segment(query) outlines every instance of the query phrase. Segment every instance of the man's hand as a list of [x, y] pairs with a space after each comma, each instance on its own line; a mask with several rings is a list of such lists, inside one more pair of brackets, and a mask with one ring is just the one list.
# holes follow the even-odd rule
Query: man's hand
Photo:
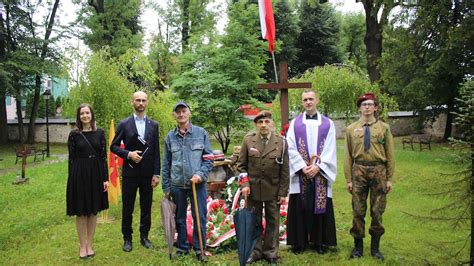
[[104, 181], [106, 182], [103, 182], [103, 192], [106, 192], [108, 189], [109, 184], [108, 181]]
[[392, 190], [392, 185], [391, 181], [387, 181], [386, 185], [387, 193], [391, 192]]
[[193, 175], [193, 177], [191, 179], [192, 182], [196, 184], [198, 184], [202, 182], [202, 178], [198, 175]]
[[279, 197], [279, 201], [276, 203], [279, 205], [283, 204], [286, 200], [286, 197]]
[[352, 194], [353, 186], [352, 182], [348, 182], [350, 183], [347, 183], [347, 188], [348, 192]]
[[143, 152], [141, 151], [137, 150], [135, 151], [129, 152], [128, 156], [133, 162], [138, 163], [142, 160], [142, 157], [139, 155]]
[[315, 165], [310, 165], [302, 169], [304, 174], [308, 177], [312, 178], [312, 177], [316, 176], [320, 169], [319, 166]]
[[242, 191], [242, 195], [243, 195], [245, 200], [247, 200], [247, 199], [250, 194], [250, 187], [247, 186], [247, 187], [242, 188], [241, 193]]
[[151, 186], [154, 188], [158, 186], [160, 181], [160, 177], [158, 175], [154, 175], [152, 178], [151, 182]]

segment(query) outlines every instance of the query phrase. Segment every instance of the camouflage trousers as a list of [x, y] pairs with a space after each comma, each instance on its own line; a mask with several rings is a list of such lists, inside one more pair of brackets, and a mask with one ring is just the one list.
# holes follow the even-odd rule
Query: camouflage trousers
[[371, 222], [369, 230], [370, 235], [377, 237], [383, 235], [385, 230], [382, 224], [382, 216], [386, 207], [386, 196], [387, 192], [386, 185], [387, 181], [386, 172], [386, 168], [383, 164], [372, 166], [356, 164], [352, 167], [352, 197], [353, 219], [353, 224], [350, 233], [355, 238], [365, 238], [365, 218], [367, 207], [367, 198], [370, 191], [370, 210]]

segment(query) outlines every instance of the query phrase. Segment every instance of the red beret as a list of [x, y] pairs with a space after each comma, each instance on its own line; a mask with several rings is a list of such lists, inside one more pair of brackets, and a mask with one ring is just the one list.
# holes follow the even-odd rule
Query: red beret
[[258, 120], [263, 118], [267, 118], [272, 119], [272, 113], [269, 111], [265, 110], [260, 112], [259, 112], [256, 117], [255, 117], [253, 121], [254, 121], [256, 124]]
[[356, 103], [358, 108], [359, 106], [360, 108], [361, 103], [364, 101], [369, 100], [373, 100], [374, 102], [376, 101], [376, 97], [374, 93], [369, 93], [371, 92], [367, 93], [366, 93], [362, 95], [358, 98]]

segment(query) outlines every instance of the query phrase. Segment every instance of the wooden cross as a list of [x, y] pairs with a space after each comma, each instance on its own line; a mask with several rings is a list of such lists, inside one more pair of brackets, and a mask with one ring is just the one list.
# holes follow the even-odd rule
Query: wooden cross
[[279, 64], [279, 83], [273, 83], [257, 84], [257, 89], [268, 89], [272, 90], [273, 89], [280, 90], [281, 94], [280, 100], [281, 112], [281, 122], [282, 130], [284, 125], [289, 123], [289, 117], [288, 94], [288, 89], [295, 88], [312, 88], [312, 83], [288, 83], [288, 65], [286, 61], [284, 61]]

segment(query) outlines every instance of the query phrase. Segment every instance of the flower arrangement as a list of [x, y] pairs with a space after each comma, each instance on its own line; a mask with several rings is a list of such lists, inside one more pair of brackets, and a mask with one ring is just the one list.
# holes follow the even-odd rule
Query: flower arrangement
[[[228, 179], [224, 197], [226, 199], [213, 199], [210, 197], [207, 198], [207, 221], [206, 226], [207, 230], [206, 237], [206, 242], [207, 246], [214, 248], [227, 245], [236, 241], [235, 236], [235, 228], [233, 220], [233, 214], [241, 207], [243, 207], [243, 199], [240, 199], [240, 190], [238, 181], [238, 177], [232, 177]], [[279, 241], [281, 242], [286, 240], [286, 234], [287, 214], [288, 202], [286, 201], [280, 205], [280, 216]], [[188, 242], [192, 245], [193, 223], [190, 206], [188, 207], [187, 218], [187, 224]], [[265, 218], [262, 222], [263, 229], [265, 229]]]

